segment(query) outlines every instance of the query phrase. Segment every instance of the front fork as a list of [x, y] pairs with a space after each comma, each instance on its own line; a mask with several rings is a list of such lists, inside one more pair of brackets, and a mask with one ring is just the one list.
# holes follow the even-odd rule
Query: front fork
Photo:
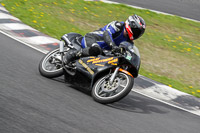
[[116, 68], [114, 72], [111, 76], [110, 81], [109, 79], [109, 83], [111, 86], [118, 72], [119, 71], [120, 71], [132, 77], [133, 78], [134, 78], [132, 74], [131, 73], [127, 71], [128, 67], [127, 65], [125, 69], [123, 69], [119, 67]]
[[111, 77], [109, 81], [109, 82], [111, 86], [118, 72], [120, 67], [117, 67]]

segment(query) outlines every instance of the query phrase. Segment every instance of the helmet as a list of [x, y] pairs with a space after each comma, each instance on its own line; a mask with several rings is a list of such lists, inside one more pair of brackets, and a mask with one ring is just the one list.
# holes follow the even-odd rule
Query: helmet
[[138, 38], [143, 35], [144, 31], [145, 31], [146, 25], [144, 19], [142, 17], [135, 15], [131, 16], [129, 16], [127, 20], [125, 22], [125, 28], [130, 40], [134, 40]]

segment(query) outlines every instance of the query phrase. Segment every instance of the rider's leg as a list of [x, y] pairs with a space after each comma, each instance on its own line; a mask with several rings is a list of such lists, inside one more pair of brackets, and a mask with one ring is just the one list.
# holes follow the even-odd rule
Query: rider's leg
[[70, 49], [65, 56], [64, 61], [65, 64], [67, 64], [72, 61], [78, 59], [82, 57], [92, 56], [96, 56], [102, 53], [100, 52], [102, 51], [100, 47], [98, 46], [92, 46], [94, 47], [89, 47], [83, 48], [79, 50], [74, 49]]
[[74, 49], [70, 49], [65, 56], [64, 61], [65, 64], [67, 64], [72, 61], [78, 59], [82, 57], [92, 56], [96, 56], [102, 53], [102, 50], [100, 46], [96, 43], [97, 39], [97, 37], [92, 34], [86, 34], [83, 38], [81, 42], [82, 49], [78, 50]]

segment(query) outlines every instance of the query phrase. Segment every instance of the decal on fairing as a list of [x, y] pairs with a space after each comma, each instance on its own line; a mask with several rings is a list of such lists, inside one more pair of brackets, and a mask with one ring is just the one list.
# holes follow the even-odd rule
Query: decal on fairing
[[117, 58], [115, 59], [114, 59], [108, 62], [108, 64], [115, 65], [116, 65], [118, 64], [114, 62], [118, 62], [118, 58]]
[[112, 57], [104, 59], [100, 59], [100, 57], [96, 58], [90, 59], [86, 62], [89, 63], [90, 62], [95, 65], [99, 66], [103, 66], [105, 65], [97, 64], [98, 63], [108, 62], [108, 64], [115, 65], [116, 65], [118, 64], [114, 62], [118, 62], [118, 58], [113, 59], [115, 58], [113, 57]]
[[83, 62], [80, 58], [78, 62], [85, 68], [86, 68], [86, 69], [89, 73], [93, 75], [95, 73]]
[[127, 60], [131, 60], [132, 58], [132, 56], [127, 56], [126, 58]]
[[[126, 50], [127, 55], [126, 58], [127, 60], [131, 60], [132, 58], [131, 53], [127, 51]], [[133, 48], [132, 50], [134, 51]]]
[[99, 64], [94, 64], [97, 66], [103, 66], [105, 65]]
[[86, 63], [92, 62], [93, 65], [94, 63], [94, 62], [99, 60], [100, 58], [99, 56], [98, 58], [94, 58], [86, 61], [88, 62]]

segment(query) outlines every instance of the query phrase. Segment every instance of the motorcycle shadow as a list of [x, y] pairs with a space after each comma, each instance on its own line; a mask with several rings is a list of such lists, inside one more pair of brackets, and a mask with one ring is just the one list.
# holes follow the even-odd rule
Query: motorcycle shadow
[[87, 89], [83, 88], [85, 87], [74, 85], [67, 81], [66, 82], [63, 75], [63, 77], [55, 78], [52, 79], [52, 80], [63, 83], [68, 87], [72, 88], [85, 94], [89, 96], [91, 96], [91, 91]]
[[[106, 106], [120, 110], [126, 111], [128, 112], [141, 113], [148, 114], [155, 113], [164, 114], [169, 113], [169, 109], [167, 111], [167, 108], [172, 108], [164, 104], [149, 98], [136, 94], [132, 92], [130, 92], [126, 97], [119, 101], [114, 103], [105, 105]], [[68, 82], [67, 82], [61, 77], [62, 78], [58, 78], [52, 79], [59, 82], [64, 83], [69, 87], [81, 92], [89, 96], [91, 96], [91, 91], [90, 91], [79, 86], [73, 85]]]
[[130, 112], [139, 113], [149, 114], [154, 113], [164, 114], [169, 113], [169, 111], [168, 106], [164, 105], [161, 103], [152, 99], [147, 98], [143, 96], [138, 96], [135, 94], [130, 93], [129, 95], [128, 95], [123, 99], [119, 101], [112, 104], [108, 104], [107, 106], [117, 109]]

